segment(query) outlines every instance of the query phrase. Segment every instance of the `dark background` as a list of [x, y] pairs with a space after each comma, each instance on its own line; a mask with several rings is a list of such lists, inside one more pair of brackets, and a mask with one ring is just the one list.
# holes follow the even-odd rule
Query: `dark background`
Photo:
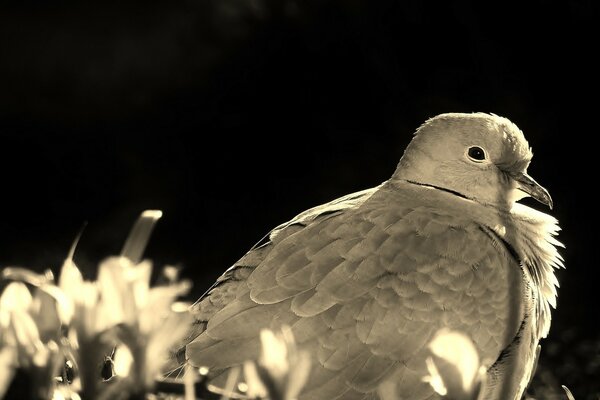
[[89, 222], [74, 258], [91, 279], [97, 262], [105, 256], [118, 253], [133, 221], [143, 209], [156, 208], [165, 211], [145, 254], [159, 265], [167, 263], [184, 265], [183, 275], [195, 281], [193, 298], [200, 294], [227, 268], [271, 228], [307, 208], [357, 190], [377, 185], [391, 175], [415, 128], [426, 119], [442, 112], [489, 111], [509, 118], [524, 131], [535, 153], [529, 172], [552, 193], [556, 208], [551, 212], [561, 221], [567, 271], [559, 271], [561, 287], [552, 333], [543, 351], [541, 388], [564, 384], [572, 388], [577, 399], [592, 398], [598, 389], [599, 342], [596, 243], [596, 146], [598, 102], [598, 13], [592, 0], [560, 4], [537, 0], [514, 7], [463, 1], [444, 2], [344, 0], [332, 1], [253, 0], [126, 1], [3, 1], [0, 17], [0, 266], [18, 265], [39, 269], [59, 267], [84, 220]]

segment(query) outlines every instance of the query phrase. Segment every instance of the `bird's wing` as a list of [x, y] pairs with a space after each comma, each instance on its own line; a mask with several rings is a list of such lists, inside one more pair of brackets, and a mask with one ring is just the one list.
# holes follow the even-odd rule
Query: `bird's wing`
[[185, 361], [185, 346], [205, 331], [207, 323], [212, 316], [234, 300], [240, 286], [246, 287], [246, 280], [250, 274], [281, 241], [309, 225], [320, 222], [328, 218], [343, 212], [348, 209], [357, 207], [372, 195], [377, 189], [376, 187], [347, 195], [322, 205], [310, 209], [298, 215], [289, 221], [278, 226], [271, 231], [239, 260], [222, 275], [217, 280], [193, 305], [190, 309], [194, 317], [194, 322], [186, 339], [174, 353], [180, 365]]
[[459, 329], [472, 337], [483, 356], [495, 359], [513, 337], [506, 333], [507, 320], [514, 316], [508, 311], [510, 287], [517, 285], [521, 273], [511, 274], [508, 269], [518, 269], [510, 255], [498, 249], [481, 227], [470, 219], [468, 213], [463, 217], [447, 214], [441, 209], [424, 206], [422, 200], [406, 193], [381, 188], [335, 203], [336, 207], [325, 206], [319, 213], [309, 212], [274, 231], [270, 242], [251, 251], [226, 273], [216, 302], [211, 294], [199, 303], [207, 302], [216, 309], [200, 305], [198, 315], [202, 315], [205, 330], [187, 346], [187, 358], [194, 364], [223, 369], [257, 357], [259, 330], [265, 327], [291, 326], [297, 341], [315, 355], [311, 378], [302, 399], [364, 398], [371, 395], [385, 378], [395, 376], [404, 392], [412, 390], [411, 399], [429, 398], [433, 391], [420, 380], [425, 372], [426, 345], [440, 327]]

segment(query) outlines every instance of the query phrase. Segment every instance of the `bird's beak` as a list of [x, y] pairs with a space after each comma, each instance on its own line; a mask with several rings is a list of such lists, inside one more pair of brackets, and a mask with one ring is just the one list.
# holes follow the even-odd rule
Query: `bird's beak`
[[519, 172], [510, 172], [509, 175], [514, 179], [517, 184], [517, 188], [543, 204], [547, 205], [551, 210], [553, 207], [553, 202], [551, 197], [548, 191], [527, 174]]

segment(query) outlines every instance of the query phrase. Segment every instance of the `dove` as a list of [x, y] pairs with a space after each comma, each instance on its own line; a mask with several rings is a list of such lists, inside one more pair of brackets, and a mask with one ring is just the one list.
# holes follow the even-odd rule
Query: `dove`
[[528, 195], [551, 209], [553, 205], [550, 193], [526, 173], [533, 154], [521, 130], [507, 118], [485, 113], [446, 113], [431, 118], [418, 127], [390, 179], [373, 188], [350, 194], [303, 212], [272, 230], [266, 237], [238, 260], [189, 310], [195, 318], [187, 341], [175, 352], [179, 364], [208, 367], [218, 376], [247, 360], [256, 359], [260, 350], [260, 330], [289, 326], [299, 347], [309, 353], [312, 361], [309, 379], [299, 396], [299, 400], [350, 399], [381, 399], [384, 393], [393, 393], [396, 399], [415, 400], [440, 398], [423, 378], [427, 373], [428, 344], [442, 328], [460, 332], [472, 340], [486, 373], [483, 399], [519, 400], [533, 375], [540, 342], [549, 332], [552, 307], [556, 306], [558, 282], [554, 271], [564, 263], [557, 249], [558, 222], [554, 217], [517, 202]]

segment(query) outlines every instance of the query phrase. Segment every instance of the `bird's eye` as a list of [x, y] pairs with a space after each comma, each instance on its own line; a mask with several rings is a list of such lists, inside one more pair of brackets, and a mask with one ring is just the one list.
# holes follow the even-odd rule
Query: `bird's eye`
[[475, 146], [468, 148], [467, 154], [470, 159], [474, 161], [479, 162], [484, 161], [486, 157], [485, 151], [480, 147], [476, 146]]

